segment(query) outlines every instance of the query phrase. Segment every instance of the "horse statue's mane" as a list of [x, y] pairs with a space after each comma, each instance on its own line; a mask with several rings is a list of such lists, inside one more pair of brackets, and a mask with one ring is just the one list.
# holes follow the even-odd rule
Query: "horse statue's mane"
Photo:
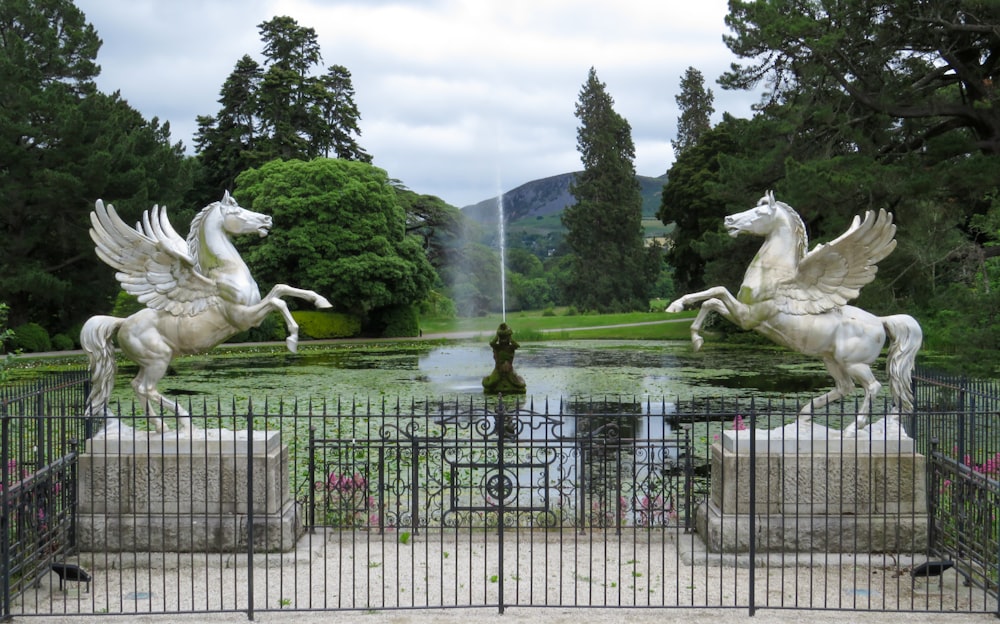
[[212, 202], [197, 213], [191, 221], [188, 235], [186, 240], [190, 255], [195, 263], [196, 270], [201, 271], [200, 262], [200, 245], [201, 227], [207, 215], [214, 209], [220, 207], [220, 202]]
[[[798, 240], [797, 249], [796, 247], [797, 260], [802, 260], [808, 252], [809, 239], [805, 224], [800, 215], [792, 207], [785, 203], [780, 201], [774, 201], [775, 205], [787, 213], [794, 232]], [[760, 201], [765, 201], [766, 197]]]

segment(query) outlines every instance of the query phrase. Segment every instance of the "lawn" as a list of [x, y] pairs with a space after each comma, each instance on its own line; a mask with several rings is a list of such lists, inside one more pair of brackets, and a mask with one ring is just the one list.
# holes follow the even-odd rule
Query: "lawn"
[[[636, 312], [616, 314], [573, 314], [564, 307], [546, 311], [520, 311], [507, 314], [506, 322], [514, 329], [516, 340], [591, 339], [678, 340], [688, 339], [690, 335], [690, 322], [696, 314], [694, 310], [671, 315], [663, 312]], [[503, 320], [499, 313], [480, 317], [447, 319], [433, 318], [421, 319], [421, 329], [425, 335], [460, 332], [481, 332], [485, 335], [493, 333]]]

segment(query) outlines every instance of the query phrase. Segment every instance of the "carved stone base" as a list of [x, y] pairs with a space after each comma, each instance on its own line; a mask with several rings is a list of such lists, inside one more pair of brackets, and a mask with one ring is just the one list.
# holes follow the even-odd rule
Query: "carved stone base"
[[252, 530], [254, 547], [258, 552], [291, 550], [302, 530], [289, 489], [289, 453], [278, 432], [255, 432], [251, 440], [246, 433], [223, 430], [197, 430], [188, 438], [175, 433], [151, 434], [125, 429], [105, 432], [88, 441], [79, 460], [77, 546], [83, 551], [246, 552]]
[[[77, 544], [81, 551], [132, 552], [207, 552], [246, 553], [249, 539], [250, 516], [246, 514], [95, 514], [79, 513], [77, 519]], [[295, 505], [291, 502], [278, 514], [254, 514], [253, 519], [254, 552], [291, 551], [302, 531]]]
[[[927, 520], [924, 455], [903, 451], [898, 444], [874, 444], [867, 441], [826, 441], [790, 449], [787, 442], [770, 448], [762, 443], [751, 461], [750, 452], [737, 445], [715, 443], [711, 450], [711, 497], [699, 510], [696, 529], [713, 552], [747, 552], [752, 534], [758, 552], [915, 552], [926, 548]], [[750, 474], [754, 475], [754, 489], [750, 487]], [[751, 513], [755, 521], [751, 534]]]
[[[926, 550], [928, 523], [927, 514], [869, 514], [860, 516], [843, 515], [831, 516], [815, 516], [773, 515], [756, 517], [753, 532], [756, 537], [755, 550], [759, 553], [917, 553]], [[711, 552], [744, 553], [749, 551], [751, 529], [750, 514], [723, 514], [713, 503], [709, 502], [699, 507], [696, 521], [697, 531]]]

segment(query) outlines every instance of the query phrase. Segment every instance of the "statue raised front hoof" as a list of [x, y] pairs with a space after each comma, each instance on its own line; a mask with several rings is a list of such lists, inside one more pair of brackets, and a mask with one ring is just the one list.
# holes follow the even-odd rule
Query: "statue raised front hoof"
[[491, 374], [482, 380], [485, 394], [526, 394], [525, 380], [515, 373], [513, 366], [514, 353], [520, 345], [512, 339], [512, 331], [506, 323], [501, 323], [494, 338], [490, 341], [495, 365]]

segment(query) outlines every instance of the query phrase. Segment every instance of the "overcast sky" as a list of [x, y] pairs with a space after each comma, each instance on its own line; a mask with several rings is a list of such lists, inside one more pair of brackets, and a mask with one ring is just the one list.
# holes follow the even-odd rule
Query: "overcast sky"
[[262, 61], [258, 24], [281, 14], [317, 31], [324, 65], [339, 64], [350, 70], [361, 117], [359, 142], [379, 167], [417, 193], [436, 195], [459, 208], [489, 198], [531, 180], [582, 169], [575, 142], [578, 123], [573, 110], [592, 65], [614, 101], [615, 110], [631, 124], [638, 174], [657, 176], [669, 169], [678, 113], [675, 100], [680, 79], [689, 65], [701, 70], [715, 95], [716, 122], [724, 111], [747, 118], [757, 94], [723, 91], [714, 81], [736, 59], [723, 43], [727, 0], [75, 0], [104, 42], [97, 59], [102, 69], [97, 82], [102, 92], [117, 92], [146, 117], [170, 122], [173, 141], [181, 141], [192, 154], [196, 115], [215, 115], [221, 86], [244, 53]]

